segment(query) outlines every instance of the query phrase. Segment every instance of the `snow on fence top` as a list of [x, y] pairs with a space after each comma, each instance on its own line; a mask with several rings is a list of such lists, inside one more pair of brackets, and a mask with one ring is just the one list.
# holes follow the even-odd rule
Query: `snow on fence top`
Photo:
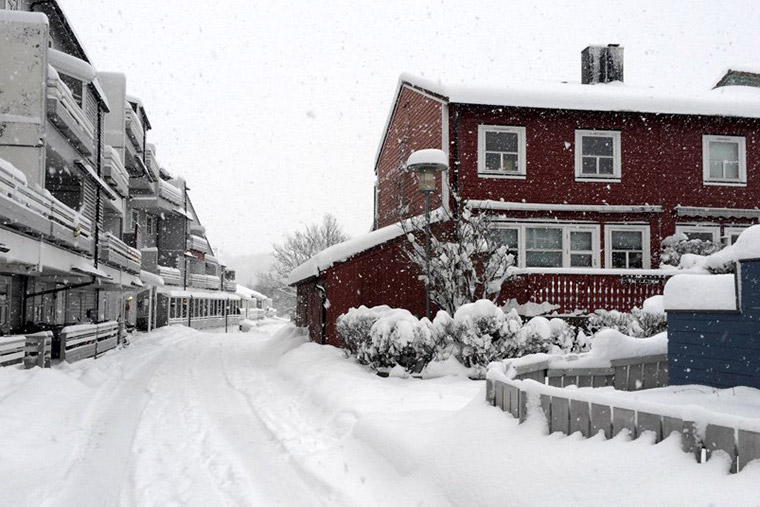
[[[307, 261], [294, 269], [287, 280], [288, 285], [294, 285], [301, 281], [318, 275], [322, 271], [357, 254], [401, 236], [404, 231], [400, 223], [395, 223], [360, 236], [332, 246], [318, 253]], [[431, 213], [431, 222], [437, 222], [444, 218], [446, 214], [439, 208]]]
[[666, 92], [646, 87], [638, 87], [618, 82], [591, 85], [576, 83], [551, 83], [515, 84], [492, 89], [476, 87], [447, 86], [403, 73], [399, 81], [430, 92], [457, 103], [578, 110], [710, 115], [760, 118], [760, 90], [748, 87], [726, 86], [699, 93], [677, 92]]
[[256, 291], [244, 286], [237, 284], [236, 293], [239, 296], [243, 299], [258, 299], [263, 301], [265, 300], [269, 300], [270, 298]]
[[664, 293], [664, 306], [666, 311], [677, 310], [712, 310], [737, 311], [737, 304], [735, 278], [733, 274], [710, 275], [692, 274], [680, 274], [673, 277], [666, 283]]
[[18, 169], [10, 162], [0, 157], [0, 170], [1, 170], [15, 179], [19, 183], [27, 187], [27, 179], [24, 173]]

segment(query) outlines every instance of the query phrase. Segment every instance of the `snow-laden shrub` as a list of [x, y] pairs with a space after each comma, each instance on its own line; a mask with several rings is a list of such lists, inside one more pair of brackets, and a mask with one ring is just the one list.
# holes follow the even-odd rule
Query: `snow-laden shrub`
[[628, 336], [640, 338], [649, 337], [664, 331], [666, 327], [666, 317], [661, 296], [654, 296], [645, 300], [641, 309], [634, 307], [630, 313], [615, 311], [598, 310], [588, 318], [587, 325], [588, 330], [594, 334], [603, 329], [614, 329]]
[[454, 316], [454, 341], [458, 348], [458, 358], [466, 367], [479, 366], [484, 366], [496, 358], [503, 357], [515, 348], [515, 336], [521, 325], [520, 317], [514, 312], [505, 315], [503, 311], [491, 301], [483, 299], [475, 302], [463, 305], [458, 309]]
[[698, 239], [689, 240], [687, 236], [683, 233], [678, 233], [664, 238], [661, 243], [661, 263], [665, 265], [675, 266], [679, 266], [683, 256], [688, 255], [707, 256], [721, 250], [721, 245], [709, 241], [705, 241]]
[[392, 309], [387, 305], [378, 306], [371, 308], [364, 306], [357, 308], [352, 308], [345, 314], [339, 316], [336, 322], [336, 328], [338, 335], [342, 340], [347, 348], [351, 353], [356, 355], [360, 349], [364, 349], [371, 341], [370, 334], [370, 330], [379, 317], [384, 313]]
[[420, 368], [430, 360], [432, 348], [432, 338], [431, 327], [422, 323], [407, 310], [395, 309], [383, 313], [375, 322], [370, 329], [370, 342], [357, 351], [357, 357], [363, 364], [367, 364], [375, 368], [393, 367], [398, 364], [408, 370], [413, 369], [418, 363], [422, 362]]

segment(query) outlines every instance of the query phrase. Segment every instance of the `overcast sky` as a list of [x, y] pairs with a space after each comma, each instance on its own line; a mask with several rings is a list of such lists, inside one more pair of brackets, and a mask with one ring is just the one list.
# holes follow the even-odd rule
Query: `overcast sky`
[[728, 66], [760, 68], [760, 10], [756, 1], [506, 1], [416, 2], [411, 0], [367, 2], [356, 1], [154, 0], [59, 0], [98, 70], [125, 72], [130, 93], [143, 99], [153, 127], [147, 139], [158, 144], [158, 159], [169, 171], [187, 178], [192, 198], [210, 240], [223, 257], [267, 251], [289, 231], [317, 220], [326, 212], [334, 213], [352, 237], [367, 232], [372, 222], [374, 158], [400, 73], [407, 72], [445, 83], [497, 87], [515, 82], [580, 80], [580, 51], [589, 44], [621, 43], [625, 48], [625, 77], [628, 84], [709, 89]]

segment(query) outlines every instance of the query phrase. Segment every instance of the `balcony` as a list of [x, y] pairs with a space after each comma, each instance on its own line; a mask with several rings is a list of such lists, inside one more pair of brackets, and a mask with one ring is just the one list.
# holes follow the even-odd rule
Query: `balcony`
[[126, 131], [128, 140], [130, 141], [135, 152], [140, 153], [143, 151], [144, 139], [144, 129], [142, 123], [139, 118], [138, 114], [134, 111], [129, 102], [125, 102], [124, 106], [125, 110]]
[[236, 292], [237, 288], [237, 283], [233, 280], [225, 280], [224, 283], [224, 290], [228, 292]]
[[86, 252], [90, 252], [92, 247], [92, 225], [91, 221], [65, 205], [46, 192], [45, 194], [28, 186], [22, 173], [8, 163], [0, 163], [0, 223], [9, 227], [45, 236], [54, 242]]
[[95, 128], [87, 118], [81, 107], [77, 102], [68, 86], [62, 81], [53, 67], [49, 65], [47, 83], [47, 115], [50, 120], [79, 151], [86, 155], [90, 155], [94, 152], [95, 140]]
[[204, 238], [200, 236], [194, 235], [189, 235], [187, 242], [187, 249], [190, 250], [204, 253], [205, 254], [209, 254], [211, 253], [208, 245], [208, 241]]
[[133, 208], [157, 211], [168, 211], [173, 212], [179, 209], [181, 210], [184, 205], [184, 198], [181, 190], [177, 187], [163, 180], [159, 180], [156, 184], [150, 184], [150, 189], [145, 193], [133, 193], [131, 204]]
[[157, 181], [161, 179], [160, 174], [160, 167], [155, 154], [153, 145], [148, 144], [145, 154], [145, 165], [147, 169], [151, 174], [151, 180]]
[[141, 268], [142, 256], [140, 251], [129, 246], [111, 233], [105, 233], [100, 243], [99, 259], [104, 262], [113, 266], [121, 268], [132, 273], [139, 274]]
[[522, 268], [513, 270], [513, 275], [505, 283], [502, 289], [502, 296], [517, 299], [518, 303], [530, 301], [536, 303], [547, 302], [557, 307], [556, 311], [561, 314], [590, 313], [598, 309], [616, 309], [627, 312], [636, 306], [641, 307], [644, 300], [652, 296], [662, 294], [667, 279], [674, 274], [674, 270], [632, 269], [551, 268]]
[[93, 243], [93, 235], [92, 222], [88, 219], [59, 201], [55, 198], [51, 198], [51, 208], [50, 217], [51, 235], [54, 242], [58, 242], [73, 248], [87, 253], [91, 252]]
[[188, 279], [188, 285], [197, 288], [216, 290], [220, 290], [221, 286], [221, 282], [220, 277], [212, 275], [189, 274]]
[[126, 198], [129, 194], [129, 176], [118, 152], [110, 146], [106, 146], [104, 152], [104, 158], [103, 175], [106, 181], [110, 183], [115, 190], [122, 198]]
[[179, 269], [158, 265], [158, 274], [164, 281], [167, 285], [180, 286], [182, 285], [182, 281], [181, 272]]

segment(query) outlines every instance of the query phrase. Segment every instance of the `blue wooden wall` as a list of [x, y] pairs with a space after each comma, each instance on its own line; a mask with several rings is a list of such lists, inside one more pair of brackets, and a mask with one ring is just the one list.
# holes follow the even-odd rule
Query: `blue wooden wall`
[[669, 364], [669, 381], [671, 385], [700, 384], [723, 388], [737, 386], [748, 386], [760, 388], [760, 259], [742, 260], [737, 266], [738, 286], [738, 310], [734, 312], [718, 311], [669, 311], [667, 317]]

